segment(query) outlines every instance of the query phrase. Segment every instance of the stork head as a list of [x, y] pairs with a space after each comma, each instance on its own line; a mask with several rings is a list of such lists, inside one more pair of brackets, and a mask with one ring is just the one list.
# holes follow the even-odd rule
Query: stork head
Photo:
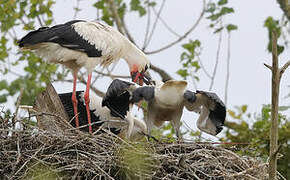
[[130, 70], [132, 81], [142, 86], [143, 84], [144, 83], [148, 85], [152, 84], [152, 81], [150, 76], [147, 70], [149, 69], [150, 65], [151, 64], [147, 63], [145, 64], [133, 64], [131, 68], [130, 69]]

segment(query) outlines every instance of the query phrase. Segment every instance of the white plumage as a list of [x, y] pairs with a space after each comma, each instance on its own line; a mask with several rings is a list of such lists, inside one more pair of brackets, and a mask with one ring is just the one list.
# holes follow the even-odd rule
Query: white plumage
[[[48, 62], [53, 63], [58, 63], [63, 64], [73, 70], [73, 90], [72, 99], [74, 106], [74, 112], [77, 113], [77, 100], [75, 95], [76, 89], [76, 85], [77, 73], [81, 67], [87, 68], [88, 78], [85, 96], [85, 101], [89, 105], [89, 91], [92, 71], [97, 65], [106, 66], [122, 58], [126, 61], [129, 67], [131, 76], [133, 81], [141, 85], [144, 83], [150, 83], [150, 79], [144, 74], [149, 67], [150, 63], [144, 53], [119, 32], [110, 26], [102, 24], [98, 22], [91, 22], [80, 20], [69, 21], [69, 22], [51, 27], [43, 27], [29, 33], [18, 42], [20, 47], [24, 50], [30, 50]], [[89, 108], [88, 105], [87, 107], [88, 118], [90, 122]], [[76, 114], [76, 127], [78, 127], [78, 117]]]
[[[184, 106], [187, 110], [201, 113], [197, 121], [197, 127], [202, 131], [212, 135], [217, 135], [223, 129], [226, 113], [226, 109], [223, 103], [215, 93], [200, 91], [192, 92], [186, 89], [187, 87], [187, 81], [182, 81], [170, 80], [164, 83], [160, 83], [154, 87], [154, 86], [139, 87], [134, 84], [119, 80], [114, 80], [111, 84], [103, 100], [108, 104], [109, 99], [117, 99], [122, 94], [128, 92], [129, 96], [127, 99], [129, 103], [135, 103], [145, 99], [148, 103], [147, 117], [145, 120], [149, 136], [154, 126], [160, 127], [165, 121], [170, 121], [170, 122], [174, 128], [177, 137], [180, 137], [180, 121]], [[126, 103], [122, 104], [126, 106]]]
[[[123, 119], [118, 116], [114, 116], [111, 111], [108, 107], [102, 107], [102, 98], [94, 95], [90, 95], [90, 109], [92, 124], [92, 128], [93, 132], [97, 130], [102, 127], [103, 129], [107, 129], [113, 133], [122, 137], [127, 137], [128, 139], [135, 140], [143, 137], [143, 134], [147, 132], [147, 130], [145, 122], [141, 120], [136, 118], [131, 114], [131, 110], [127, 111]], [[79, 102], [78, 107], [80, 130], [88, 132], [88, 124], [86, 111], [85, 106], [86, 108], [84, 97], [85, 92], [81, 91], [77, 91], [77, 98]], [[70, 119], [74, 118], [73, 105], [70, 98], [73, 93], [66, 93], [62, 94], [58, 94], [64, 107]], [[133, 121], [134, 125], [131, 131], [132, 133], [128, 135], [129, 121]], [[75, 128], [75, 122], [73, 121], [71, 123]]]

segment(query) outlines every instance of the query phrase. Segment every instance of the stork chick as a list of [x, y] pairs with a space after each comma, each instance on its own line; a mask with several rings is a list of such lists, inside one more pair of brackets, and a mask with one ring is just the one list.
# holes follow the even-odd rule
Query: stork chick
[[[118, 114], [124, 116], [121, 118], [110, 111], [109, 107], [102, 107], [102, 98], [94, 95], [90, 95], [90, 113], [92, 122], [92, 132], [98, 131], [100, 127], [107, 129], [111, 132], [122, 137], [126, 137], [132, 140], [137, 140], [144, 136], [142, 135], [147, 132], [146, 124], [143, 121], [133, 117], [129, 109]], [[78, 110], [79, 116], [80, 130], [87, 132], [89, 131], [88, 126], [87, 116], [85, 103], [84, 98], [84, 91], [77, 91], [76, 94], [77, 98], [80, 103], [78, 103]], [[60, 99], [70, 119], [73, 119], [74, 117], [73, 105], [70, 98], [73, 93], [65, 93], [63, 94], [59, 94]], [[133, 121], [134, 125], [132, 131], [130, 135], [128, 133], [128, 121], [125, 119], [129, 119], [129, 121]], [[70, 121], [72, 126], [76, 127], [75, 121]], [[119, 98], [122, 99], [122, 97]]]
[[226, 115], [226, 109], [224, 104], [215, 93], [200, 91], [193, 92], [186, 89], [187, 87], [187, 82], [185, 81], [170, 80], [164, 83], [159, 83], [156, 87], [152, 86], [138, 87], [137, 85], [116, 79], [111, 84], [103, 100], [103, 102], [112, 97], [117, 97], [123, 93], [130, 93], [130, 103], [135, 103], [145, 99], [148, 103], [147, 117], [145, 120], [149, 136], [154, 125], [160, 127], [166, 121], [170, 121], [175, 131], [177, 137], [180, 138], [180, 121], [184, 106], [185, 106], [187, 110], [201, 113], [197, 121], [197, 127], [202, 131], [215, 136], [220, 133], [223, 128]]

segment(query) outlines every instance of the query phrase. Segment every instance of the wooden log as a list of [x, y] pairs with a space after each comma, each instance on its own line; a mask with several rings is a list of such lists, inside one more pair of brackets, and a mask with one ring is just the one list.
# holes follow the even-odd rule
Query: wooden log
[[47, 86], [46, 90], [39, 94], [36, 98], [34, 108], [37, 112], [36, 118], [38, 127], [43, 130], [49, 131], [54, 133], [58, 133], [63, 132], [68, 129], [72, 129], [72, 126], [68, 123], [69, 119], [69, 118], [65, 110], [57, 93], [51, 83], [50, 82]]

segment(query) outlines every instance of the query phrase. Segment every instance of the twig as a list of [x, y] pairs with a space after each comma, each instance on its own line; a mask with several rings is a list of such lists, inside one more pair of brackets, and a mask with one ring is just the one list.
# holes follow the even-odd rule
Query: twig
[[[173, 34], [178, 37], [179, 37], [183, 36], [179, 34], [170, 27], [161, 16], [161, 15], [158, 17], [167, 30]], [[157, 13], [154, 7], [152, 8], [154, 13], [155, 13], [156, 16], [157, 14]]]
[[144, 52], [146, 54], [154, 54], [160, 52], [169, 48], [173, 46], [181, 41], [187, 37], [198, 25], [203, 17], [205, 13], [205, 7], [206, 5], [205, 0], [203, 0], [203, 8], [201, 13], [199, 17], [192, 27], [186, 32], [185, 32], [183, 36], [182, 36], [176, 40], [156, 50]]
[[104, 76], [108, 76], [112, 78], [132, 78], [130, 76], [118, 75], [116, 75], [108, 73], [104, 73], [100, 71], [95, 71], [97, 70], [93, 71], [99, 74]]
[[41, 27], [44, 26], [41, 19], [40, 18], [38, 14], [36, 17]]
[[225, 101], [225, 105], [227, 105], [228, 99], [228, 88], [229, 84], [230, 72], [230, 49], [231, 45], [230, 44], [231, 34], [232, 33], [228, 32], [228, 43], [227, 58], [227, 62], [226, 75], [225, 90], [225, 97], [224, 95]]
[[279, 78], [280, 80], [282, 76], [285, 71], [290, 65], [290, 60], [284, 64], [280, 69], [279, 74]]
[[220, 51], [222, 39], [222, 31], [220, 31], [219, 34], [218, 45], [216, 55], [216, 59], [214, 67], [213, 73], [211, 77], [212, 77], [211, 82], [209, 87], [209, 91], [211, 91], [213, 87], [216, 74], [219, 60]]
[[150, 65], [150, 69], [151, 69], [156, 72], [161, 76], [163, 82], [165, 82], [165, 81], [173, 79], [167, 72], [160, 68], [152, 64]]
[[148, 2], [147, 9], [147, 18], [146, 29], [143, 42], [142, 51], [144, 51], [148, 37], [149, 31], [150, 30], [151, 14], [149, 3]]
[[79, 8], [80, 0], [76, 0], [77, 2], [75, 3], [77, 3], [75, 8], [74, 6], [75, 13], [74, 11], [73, 19], [77, 19], [76, 18], [80, 10]]
[[18, 114], [19, 106], [21, 102], [24, 90], [24, 88], [21, 88], [20, 91], [20, 93], [17, 99], [16, 108], [16, 110], [13, 116], [12, 121], [12, 125], [14, 129], [15, 126], [15, 120]]
[[157, 16], [153, 24], [153, 26], [149, 36], [146, 43], [145, 42], [145, 46], [143, 47], [144, 51], [149, 44], [153, 36], [155, 29], [156, 29], [159, 18], [160, 15], [162, 11], [165, 4], [165, 0], [163, 0], [159, 10], [157, 14]]
[[264, 62], [264, 66], [268, 68], [268, 69], [272, 71], [272, 67], [269, 65], [265, 63]]

